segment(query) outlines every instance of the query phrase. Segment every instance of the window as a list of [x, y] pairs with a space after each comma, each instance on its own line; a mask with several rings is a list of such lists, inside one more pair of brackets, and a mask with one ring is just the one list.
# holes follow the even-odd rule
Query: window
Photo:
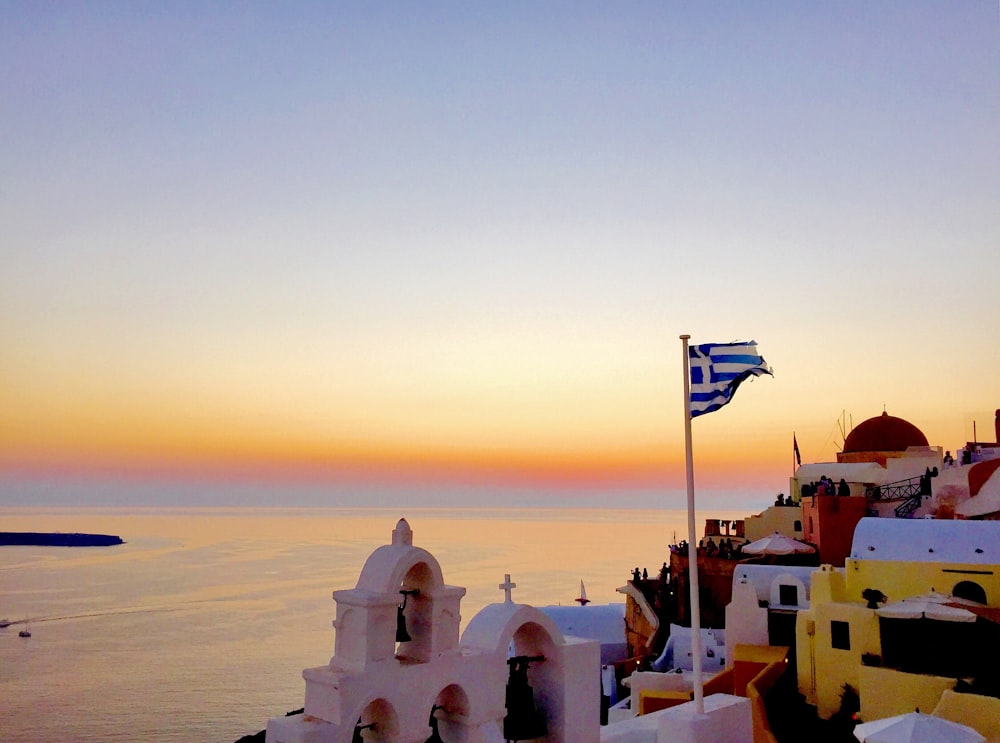
[[779, 585], [779, 604], [787, 606], [798, 606], [798, 593], [797, 586], [793, 585]]
[[831, 623], [831, 647], [835, 649], [850, 650], [850, 627], [849, 622], [833, 620]]
[[796, 532], [801, 532], [802, 530], [802, 524], [801, 520], [795, 520], [793, 526], [793, 530]]
[[974, 601], [981, 604], [985, 605], [987, 602], [985, 590], [978, 584], [972, 581], [962, 581], [954, 586], [952, 593], [955, 597]]

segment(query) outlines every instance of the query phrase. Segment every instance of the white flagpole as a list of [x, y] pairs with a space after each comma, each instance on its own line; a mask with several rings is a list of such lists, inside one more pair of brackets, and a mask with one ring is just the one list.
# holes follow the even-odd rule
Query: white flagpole
[[690, 398], [690, 379], [688, 341], [691, 335], [684, 334], [679, 336], [682, 341], [684, 409], [687, 489], [688, 541], [690, 605], [692, 640], [692, 654], [694, 681], [694, 697], [696, 714], [704, 714], [702, 671], [702, 646], [700, 628], [700, 598], [697, 561], [697, 538], [695, 518], [694, 484]]

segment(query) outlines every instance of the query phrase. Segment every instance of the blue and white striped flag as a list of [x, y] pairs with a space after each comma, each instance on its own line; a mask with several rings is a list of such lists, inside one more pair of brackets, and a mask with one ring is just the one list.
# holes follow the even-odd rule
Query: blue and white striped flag
[[730, 402], [738, 386], [749, 377], [773, 373], [762, 356], [758, 355], [755, 341], [724, 344], [705, 344], [689, 346], [689, 357], [691, 382], [690, 391], [690, 414], [692, 418], [717, 410]]

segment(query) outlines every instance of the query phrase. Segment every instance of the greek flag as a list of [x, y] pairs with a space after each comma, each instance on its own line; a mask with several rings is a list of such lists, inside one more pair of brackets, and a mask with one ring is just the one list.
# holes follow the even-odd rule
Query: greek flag
[[690, 391], [690, 414], [692, 418], [717, 410], [730, 402], [738, 386], [749, 377], [772, 373], [762, 356], [758, 355], [755, 341], [724, 344], [705, 344], [689, 346], [689, 357], [691, 382]]

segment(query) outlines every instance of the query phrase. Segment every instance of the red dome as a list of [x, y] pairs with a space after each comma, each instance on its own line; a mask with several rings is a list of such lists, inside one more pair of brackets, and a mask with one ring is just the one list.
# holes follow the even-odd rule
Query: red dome
[[884, 411], [881, 416], [868, 419], [856, 426], [847, 437], [843, 449], [843, 453], [860, 452], [877, 452], [886, 451], [901, 452], [912, 446], [928, 446], [928, 441], [924, 434], [914, 425], [903, 419], [891, 416]]

